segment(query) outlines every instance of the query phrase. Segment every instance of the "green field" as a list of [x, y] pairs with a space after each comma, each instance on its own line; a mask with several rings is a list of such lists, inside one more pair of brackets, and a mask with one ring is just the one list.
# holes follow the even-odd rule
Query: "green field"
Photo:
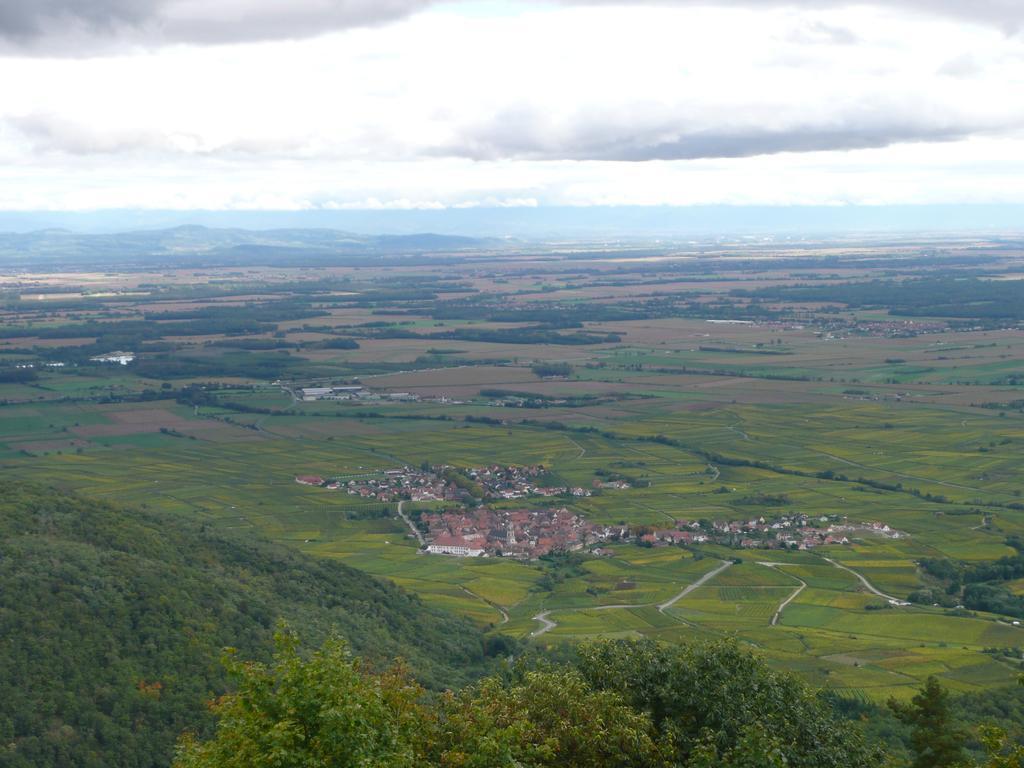
[[[885, 522], [907, 535], [899, 539], [862, 535], [825, 553], [866, 578], [876, 589], [903, 598], [923, 583], [915, 561], [925, 556], [987, 561], [1012, 552], [1002, 540], [1022, 527], [1021, 512], [993, 505], [1013, 498], [1013, 465], [1021, 459], [1017, 421], [974, 415], [968, 436], [938, 407], [889, 414], [874, 404], [852, 407], [736, 406], [694, 411], [676, 411], [667, 397], [631, 403], [628, 416], [605, 418], [600, 432], [552, 430], [512, 423], [502, 426], [416, 419], [288, 414], [253, 416], [210, 408], [190, 409], [169, 401], [129, 404], [54, 403], [8, 406], [0, 412], [0, 453], [6, 471], [107, 499], [197, 516], [212, 526], [249, 529], [321, 556], [333, 557], [402, 585], [433, 604], [456, 611], [493, 630], [529, 638], [543, 625], [532, 618], [543, 612], [556, 626], [535, 639], [543, 644], [604, 635], [653, 637], [672, 641], [737, 634], [783, 665], [829, 687], [875, 699], [908, 694], [927, 674], [937, 674], [954, 689], [969, 690], [1004, 682], [1012, 671], [980, 652], [987, 647], [1021, 645], [1022, 630], [989, 616], [961, 617], [928, 607], [883, 608], [854, 575], [821, 559], [822, 552], [738, 552], [710, 546], [697, 555], [678, 548], [613, 547], [614, 555], [585, 560], [582, 573], [541, 591], [541, 567], [502, 559], [463, 560], [419, 554], [411, 533], [396, 519], [394, 505], [297, 485], [298, 473], [347, 478], [429, 460], [461, 465], [544, 463], [564, 483], [589, 486], [598, 470], [616, 468], [643, 479], [642, 486], [576, 499], [572, 507], [596, 522], [670, 526], [675, 519], [739, 519], [778, 512], [749, 506], [754, 491], [786, 497], [786, 509]], [[814, 476], [825, 469], [839, 472], [854, 462], [864, 478], [943, 492], [941, 504], [910, 493]], [[744, 558], [663, 611], [661, 605], [728, 558]], [[1010, 438], [995, 455], [962, 449], [983, 437]], [[766, 466], [713, 465], [701, 449]], [[774, 614], [801, 584], [806, 585], [771, 625]], [[659, 433], [672, 437], [672, 445], [644, 440]], [[438, 407], [416, 406], [420, 415], [434, 415]], [[872, 426], [881, 420], [900, 425], [883, 430]], [[991, 515], [997, 525], [983, 528], [982, 515]]]
[[[752, 313], [743, 291], [805, 285], [825, 292], [871, 278], [913, 281], [933, 273], [931, 246], [913, 256], [858, 244], [886, 267], [863, 260], [741, 261], [730, 252], [662, 261], [603, 253], [576, 260], [557, 253], [488, 255], [463, 278], [428, 260], [386, 265], [175, 270], [95, 275], [20, 275], [1, 310], [0, 469], [10, 475], [192, 518], [214, 528], [244, 530], [394, 581], [433, 604], [462, 614], [488, 630], [544, 645], [606, 635], [656, 638], [671, 642], [736, 635], [780, 665], [854, 698], [907, 696], [931, 673], [959, 691], [991, 687], [1011, 680], [1017, 669], [985, 649], [1024, 647], [1013, 617], [934, 606], [931, 599], [893, 608], [913, 593], [947, 586], [923, 571], [921, 561], [948, 560], [966, 568], [1016, 554], [1013, 536], [1023, 536], [1024, 341], [1014, 320], [923, 317], [927, 295], [902, 316], [890, 307], [767, 299]], [[795, 552], [702, 545], [687, 549], [616, 542], [599, 555], [583, 551], [570, 568], [498, 558], [467, 560], [421, 554], [393, 504], [295, 483], [298, 474], [351, 480], [422, 463], [466, 467], [543, 464], [556, 485], [593, 489], [611, 475], [627, 478], [631, 487], [551, 500], [597, 524], [638, 529], [674, 528], [678, 521], [744, 521], [798, 515], [853, 523], [849, 543]], [[96, 365], [91, 354], [124, 344], [121, 321], [152, 320], [133, 331], [138, 360], [128, 367]], [[297, 388], [358, 382], [373, 396], [361, 401], [301, 401]], [[106, 297], [70, 298], [68, 308], [31, 297], [61, 286], [79, 291], [85, 279]], [[1016, 318], [1014, 298], [983, 284], [974, 288]], [[999, 254], [985, 256], [1000, 274], [1016, 274], [1016, 262]], [[1006, 594], [1024, 596], [1024, 579], [1007, 580]], [[898, 536], [867, 532], [870, 523], [887, 524]], [[392, 400], [396, 393], [414, 393], [416, 402]]]

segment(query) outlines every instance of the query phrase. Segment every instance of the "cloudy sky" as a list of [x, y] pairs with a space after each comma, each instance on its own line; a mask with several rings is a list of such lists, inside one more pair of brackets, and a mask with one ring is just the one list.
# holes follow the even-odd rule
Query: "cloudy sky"
[[644, 2], [589, 0], [465, 0], [0, 0], [0, 210], [406, 208], [573, 205], [1024, 203], [1024, 3], [1019, 0], [894, 0], [852, 3], [841, 0], [667, 0]]

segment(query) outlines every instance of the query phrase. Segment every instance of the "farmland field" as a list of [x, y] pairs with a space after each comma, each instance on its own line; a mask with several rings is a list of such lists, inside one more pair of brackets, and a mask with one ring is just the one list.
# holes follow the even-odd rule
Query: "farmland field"
[[[471, 260], [471, 275], [457, 278], [427, 260], [402, 266], [167, 271], [161, 275], [93, 274], [90, 285], [107, 287], [104, 298], [74, 298], [65, 310], [30, 296], [84, 280], [83, 275], [22, 275], [8, 283], [0, 337], [0, 468], [12, 476], [83, 492], [86, 496], [182, 515], [219, 529], [245, 530], [393, 581], [432, 604], [463, 614], [490, 632], [545, 646], [601, 636], [657, 638], [671, 643], [736, 635], [778, 665], [854, 699], [909, 697], [929, 674], [960, 692], [1010, 683], [1018, 666], [988, 650], [1024, 646], [1015, 600], [1024, 594], [1020, 575], [1005, 581], [1003, 603], [970, 606], [962, 581], [987, 563], [1017, 558], [1024, 525], [1020, 466], [1024, 465], [1024, 337], [1013, 318], [931, 316], [790, 294], [877, 278], [926, 281], [932, 256], [892, 261], [883, 247], [860, 251], [850, 261], [780, 254], [749, 262], [727, 258], [651, 262], [615, 256], [501, 255]], [[462, 470], [541, 466], [550, 485], [580, 491], [543, 499], [492, 498], [495, 510], [563, 508], [607, 537], [557, 556], [460, 558], [425, 554], [395, 500], [344, 492], [346, 487], [405, 468], [444, 466]], [[124, 367], [93, 361], [115, 338], [137, 355]], [[407, 500], [404, 512], [417, 516], [459, 507], [451, 499]], [[158, 335], [113, 334], [119, 324], [160, 317]], [[336, 386], [362, 390], [359, 397], [303, 397], [301, 390]], [[656, 533], [710, 531], [710, 538], [669, 545]], [[988, 266], [1015, 275], [1017, 256], [999, 252]], [[787, 537], [789, 519], [798, 519], [811, 543]], [[309, 475], [339, 484], [340, 490], [295, 482]], [[247, 328], [222, 322], [232, 312], [246, 318]], [[944, 254], [955, 273], [959, 250]]]

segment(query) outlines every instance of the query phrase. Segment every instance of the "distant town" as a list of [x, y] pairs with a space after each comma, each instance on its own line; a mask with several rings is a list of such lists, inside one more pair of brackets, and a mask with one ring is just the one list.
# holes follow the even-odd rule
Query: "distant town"
[[[343, 490], [349, 494], [385, 502], [406, 500], [416, 502], [442, 501], [470, 503], [474, 500], [495, 499], [511, 500], [531, 497], [555, 497], [559, 496], [586, 497], [591, 495], [591, 491], [585, 488], [550, 484], [550, 477], [543, 465], [527, 466], [504, 466], [494, 465], [479, 468], [461, 469], [445, 465], [431, 465], [418, 468], [408, 467], [386, 470], [381, 473], [348, 479], [328, 479], [313, 475], [295, 477], [296, 483], [321, 487], [331, 490]], [[629, 488], [626, 483], [608, 483], [601, 487]]]
[[595, 524], [563, 507], [555, 509], [496, 509], [481, 507], [476, 509], [420, 514], [420, 529], [425, 531], [428, 553], [471, 557], [492, 555], [532, 560], [555, 551], [577, 551], [589, 547], [593, 555], [610, 555], [614, 553], [601, 545], [609, 543], [631, 543], [648, 547], [685, 546], [709, 543], [740, 549], [781, 549], [806, 550], [821, 546], [851, 544], [849, 534], [864, 533], [900, 538], [906, 535], [881, 522], [851, 523], [837, 516], [809, 517], [805, 515], [782, 516], [771, 520], [762, 517], [745, 521], [678, 521], [674, 528]]
[[481, 507], [474, 510], [422, 514], [419, 519], [421, 527], [426, 528], [427, 553], [471, 557], [491, 555], [533, 560], [554, 551], [575, 551], [625, 533], [617, 528], [592, 524], [565, 508], [529, 509], [506, 510]]
[[420, 400], [420, 396], [406, 392], [392, 392], [384, 393], [372, 391], [361, 385], [347, 385], [341, 386], [333, 385], [331, 386], [310, 386], [292, 390], [285, 387], [285, 391], [292, 392], [295, 398], [304, 402], [329, 401], [348, 401], [352, 400], [369, 401], [391, 400], [401, 402], [414, 402]]
[[[654, 547], [694, 545], [708, 543], [739, 549], [783, 549], [804, 550], [822, 546], [850, 544], [850, 534], [867, 533], [897, 539], [906, 535], [881, 522], [855, 523], [836, 515], [815, 516], [799, 513], [739, 520], [679, 520], [671, 527], [594, 524], [565, 506], [545, 506], [510, 509], [490, 507], [487, 502], [549, 498], [584, 498], [593, 493], [587, 488], [553, 484], [551, 475], [543, 465], [522, 466], [500, 465], [463, 469], [443, 464], [385, 470], [357, 477], [327, 478], [316, 475], [296, 475], [295, 482], [386, 503], [401, 502], [437, 502], [457, 504], [456, 509], [418, 510], [406, 518], [427, 553], [464, 557], [499, 556], [530, 560], [557, 551], [577, 551], [588, 547], [596, 555], [611, 554], [600, 545], [612, 542]], [[594, 488], [624, 490], [631, 488], [627, 481], [595, 479]]]

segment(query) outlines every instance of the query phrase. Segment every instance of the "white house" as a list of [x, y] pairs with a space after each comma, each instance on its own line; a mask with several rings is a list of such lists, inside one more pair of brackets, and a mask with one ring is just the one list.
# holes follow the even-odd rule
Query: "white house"
[[478, 557], [485, 553], [484, 549], [474, 542], [470, 542], [461, 536], [440, 535], [427, 547], [427, 551], [432, 554], [444, 554], [462, 557]]

